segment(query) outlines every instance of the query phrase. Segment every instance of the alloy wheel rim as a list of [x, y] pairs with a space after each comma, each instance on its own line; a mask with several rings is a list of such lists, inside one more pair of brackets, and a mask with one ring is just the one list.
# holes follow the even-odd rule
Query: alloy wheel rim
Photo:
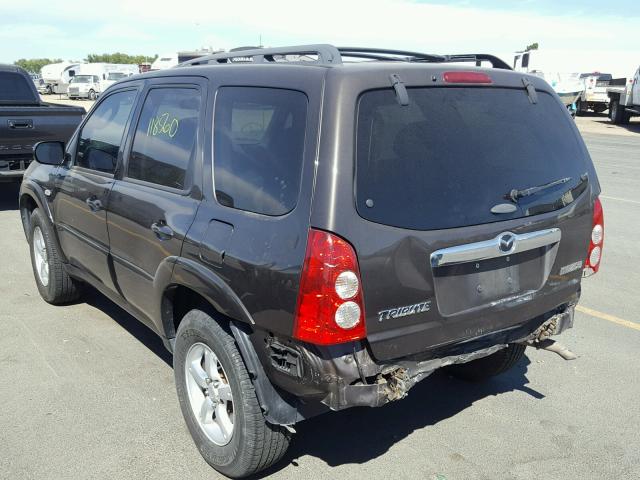
[[43, 286], [47, 287], [49, 283], [49, 270], [48, 253], [42, 231], [40, 227], [36, 226], [33, 232], [33, 249], [35, 266], [39, 281]]
[[232, 391], [226, 374], [219, 360], [211, 348], [202, 343], [195, 343], [188, 350], [184, 366], [186, 387], [190, 408], [199, 426], [208, 439], [217, 445], [222, 446], [228, 444], [233, 436], [235, 415]]

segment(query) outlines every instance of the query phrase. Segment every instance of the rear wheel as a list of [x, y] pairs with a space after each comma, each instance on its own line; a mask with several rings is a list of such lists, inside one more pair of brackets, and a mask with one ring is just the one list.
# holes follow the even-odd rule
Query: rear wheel
[[174, 357], [174, 372], [178, 397], [187, 426], [201, 455], [214, 468], [225, 475], [234, 478], [245, 477], [267, 468], [282, 458], [289, 445], [290, 433], [283, 427], [267, 423], [257, 399], [254, 387], [236, 345], [233, 336], [209, 315], [199, 310], [191, 310], [181, 321], [176, 338]]
[[32, 266], [38, 290], [44, 300], [52, 304], [61, 304], [70, 302], [77, 299], [80, 293], [79, 283], [69, 276], [63, 266], [51, 226], [40, 210], [36, 208], [31, 214], [29, 235]]
[[578, 99], [576, 102], [576, 115], [580, 116], [584, 115], [588, 113], [588, 106], [585, 101], [584, 103], [582, 100]]
[[614, 124], [624, 124], [628, 123], [630, 119], [630, 115], [626, 114], [624, 106], [620, 105], [618, 100], [612, 100], [610, 106], [610, 113], [611, 119]]
[[453, 376], [459, 378], [472, 381], [479, 381], [487, 379], [505, 372], [509, 370], [519, 362], [524, 355], [526, 346], [521, 344], [509, 344], [508, 347], [498, 351], [488, 356], [467, 363], [452, 365], [446, 368], [447, 372]]
[[94, 90], [90, 90], [88, 93], [88, 99], [93, 101], [94, 100], [96, 99], [96, 94]]

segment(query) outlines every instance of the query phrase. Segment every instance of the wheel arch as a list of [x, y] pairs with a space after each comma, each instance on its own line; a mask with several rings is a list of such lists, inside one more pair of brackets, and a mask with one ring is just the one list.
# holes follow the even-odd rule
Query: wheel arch
[[29, 240], [30, 224], [30, 217], [33, 211], [37, 208], [43, 211], [49, 221], [54, 225], [54, 219], [49, 205], [44, 198], [45, 196], [42, 187], [33, 181], [25, 180], [21, 186], [19, 194], [19, 209], [24, 231], [27, 238]]
[[193, 260], [182, 257], [169, 257], [160, 265], [156, 277], [156, 291], [160, 292], [158, 301], [160, 316], [160, 328], [167, 339], [175, 338], [178, 325], [185, 312], [185, 306], [201, 307], [206, 306], [216, 313], [229, 319], [250, 325], [255, 323], [250, 314], [238, 296], [215, 272], [203, 265]]
[[302, 419], [295, 400], [284, 395], [274, 387], [263, 368], [251, 339], [253, 320], [241, 301], [222, 279], [205, 267], [191, 260], [173, 257], [174, 266], [171, 281], [162, 290], [161, 303], [162, 329], [167, 341], [165, 345], [172, 351], [177, 330], [181, 320], [187, 312], [195, 308], [203, 310], [216, 320], [224, 323], [223, 327], [229, 329], [233, 336], [255, 387], [258, 400], [268, 422], [278, 425], [292, 425]]

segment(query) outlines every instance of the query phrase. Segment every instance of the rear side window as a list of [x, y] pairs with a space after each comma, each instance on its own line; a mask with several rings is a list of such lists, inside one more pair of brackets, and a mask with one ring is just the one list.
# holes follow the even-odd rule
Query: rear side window
[[118, 154], [125, 127], [135, 99], [136, 91], [132, 90], [114, 93], [103, 100], [91, 114], [81, 130], [79, 137], [75, 165], [81, 167], [108, 173], [113, 173], [116, 167]]
[[[546, 93], [538, 92], [538, 104], [531, 104], [523, 89], [436, 87], [409, 89], [410, 105], [400, 107], [392, 90], [368, 91], [361, 96], [358, 107], [357, 130], [356, 204], [359, 215], [374, 222], [405, 228], [423, 230], [453, 228], [523, 217], [561, 208], [572, 201], [586, 188], [584, 176], [591, 168], [570, 119], [557, 99]], [[491, 213], [492, 207], [504, 203], [514, 203], [507, 196], [514, 189], [522, 189], [568, 178], [565, 182], [518, 200], [516, 211], [499, 215]]]
[[36, 99], [32, 90], [27, 82], [29, 81], [19, 74], [11, 72], [0, 72], [0, 101], [15, 103], [23, 102], [32, 104]]
[[127, 177], [181, 190], [186, 189], [188, 175], [197, 151], [197, 136], [201, 102], [199, 89], [191, 88], [158, 88], [150, 91], [144, 103], [136, 131], [128, 166]]
[[217, 199], [221, 204], [238, 209], [269, 215], [282, 215], [292, 210], [297, 202], [303, 158], [308, 100], [305, 94], [297, 91], [280, 89], [244, 87], [222, 87], [217, 93], [214, 124], [214, 180]]

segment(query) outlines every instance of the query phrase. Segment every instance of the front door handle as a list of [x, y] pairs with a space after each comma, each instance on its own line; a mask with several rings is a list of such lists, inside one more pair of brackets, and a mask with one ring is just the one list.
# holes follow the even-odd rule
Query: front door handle
[[151, 226], [151, 229], [160, 240], [166, 240], [172, 238], [174, 233], [172, 229], [163, 221], [154, 222]]
[[87, 198], [85, 202], [92, 212], [97, 212], [103, 209], [103, 207], [101, 201], [97, 198], [98, 197], [92, 196], [88, 198]]

